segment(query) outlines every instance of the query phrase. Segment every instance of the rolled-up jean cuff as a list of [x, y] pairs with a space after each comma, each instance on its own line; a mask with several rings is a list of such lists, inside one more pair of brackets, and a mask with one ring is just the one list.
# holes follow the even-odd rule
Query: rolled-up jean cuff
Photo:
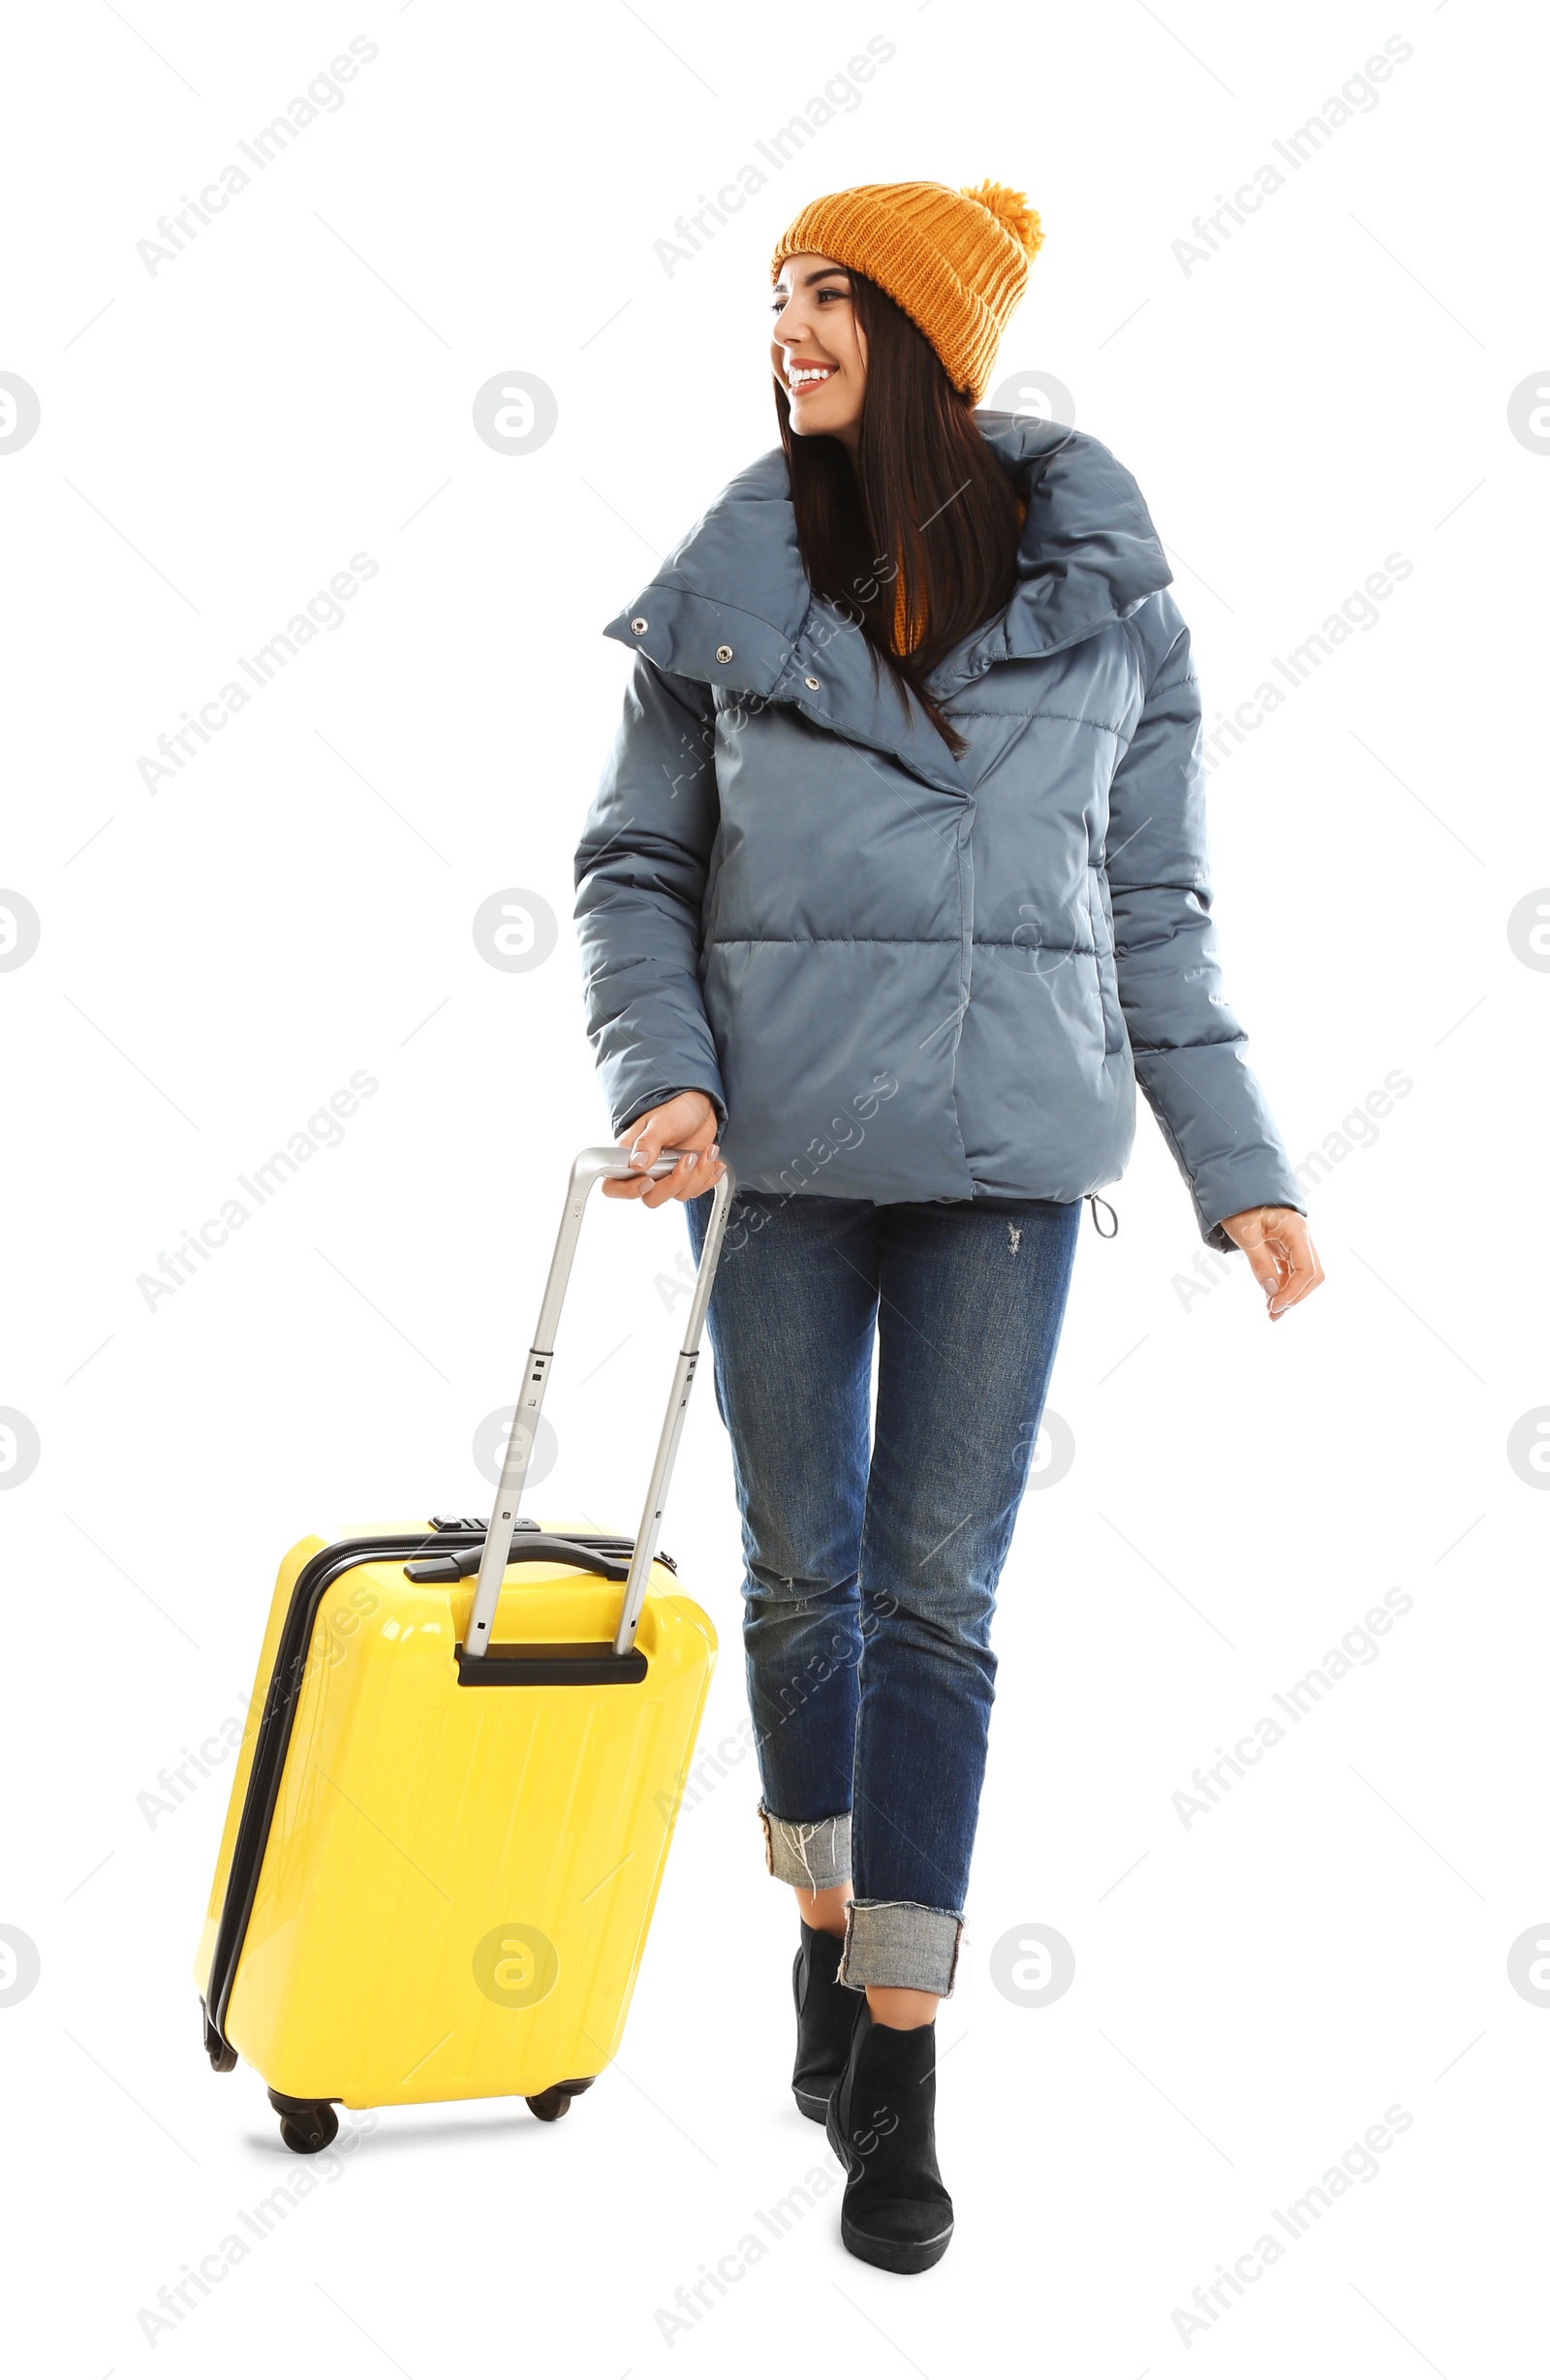
[[871, 1987], [917, 1989], [944, 1997], [951, 1995], [964, 1919], [962, 1913], [911, 1902], [863, 1900], [848, 1903], [846, 1936], [837, 1977], [840, 1983], [858, 1989]]
[[780, 1881], [812, 1892], [822, 1892], [851, 1880], [851, 1814], [847, 1812], [808, 1823], [776, 1817], [760, 1802], [759, 1812], [765, 1838], [766, 1863], [770, 1873]]

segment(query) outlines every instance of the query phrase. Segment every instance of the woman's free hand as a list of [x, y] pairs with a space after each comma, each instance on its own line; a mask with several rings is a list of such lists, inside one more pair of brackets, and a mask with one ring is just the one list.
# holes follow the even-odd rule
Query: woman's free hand
[[1324, 1275], [1303, 1215], [1288, 1207], [1268, 1206], [1247, 1209], [1223, 1219], [1221, 1227], [1246, 1255], [1254, 1276], [1266, 1294], [1269, 1318], [1274, 1322], [1324, 1281]]
[[[604, 1196], [639, 1200], [652, 1208], [673, 1200], [691, 1200], [714, 1188], [726, 1171], [718, 1156], [716, 1112], [708, 1096], [698, 1091], [686, 1091], [642, 1115], [619, 1141], [629, 1151], [630, 1164], [642, 1170], [644, 1178], [605, 1178], [603, 1185]], [[686, 1151], [669, 1174], [653, 1180], [646, 1172], [666, 1147]]]

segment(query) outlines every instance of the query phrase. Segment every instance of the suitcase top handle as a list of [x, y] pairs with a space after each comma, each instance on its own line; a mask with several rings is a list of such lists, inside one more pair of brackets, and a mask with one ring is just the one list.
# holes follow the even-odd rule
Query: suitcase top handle
[[[583, 1541], [541, 1532], [525, 1532], [510, 1546], [508, 1565], [530, 1562], [567, 1565], [615, 1582], [626, 1582], [629, 1573], [629, 1559]], [[471, 1576], [481, 1566], [482, 1542], [459, 1550], [406, 1562], [403, 1573], [415, 1583], [450, 1582]]]
[[[617, 1145], [582, 1149], [572, 1168], [565, 1207], [485, 1539], [463, 1656], [478, 1659], [486, 1653], [552, 1361], [556, 1335], [587, 1201], [594, 1184], [604, 1178], [638, 1178], [640, 1170], [630, 1165], [625, 1151]], [[632, 1650], [660, 1533], [663, 1513], [698, 1356], [699, 1343], [734, 1185], [729, 1168], [717, 1184], [660, 1438], [625, 1587], [614, 1650], [620, 1656]], [[686, 1151], [666, 1150], [650, 1170], [652, 1179], [667, 1176]]]

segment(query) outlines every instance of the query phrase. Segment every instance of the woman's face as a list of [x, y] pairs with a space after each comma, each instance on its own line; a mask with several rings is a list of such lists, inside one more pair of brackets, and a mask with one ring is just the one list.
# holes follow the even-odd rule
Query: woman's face
[[866, 376], [866, 342], [858, 328], [848, 269], [822, 255], [805, 251], [786, 259], [773, 289], [772, 368], [790, 400], [790, 428], [798, 436], [835, 435], [855, 455]]

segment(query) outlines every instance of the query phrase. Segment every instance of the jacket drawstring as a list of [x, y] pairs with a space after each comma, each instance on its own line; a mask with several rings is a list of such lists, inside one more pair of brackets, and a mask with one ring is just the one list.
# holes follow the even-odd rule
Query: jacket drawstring
[[[1088, 1194], [1088, 1203], [1090, 1206], [1094, 1228], [1101, 1238], [1111, 1239], [1118, 1236], [1118, 1213], [1107, 1201], [1094, 1194]], [[1098, 1209], [1101, 1205], [1110, 1217], [1112, 1229], [1105, 1231], [1099, 1221]]]

